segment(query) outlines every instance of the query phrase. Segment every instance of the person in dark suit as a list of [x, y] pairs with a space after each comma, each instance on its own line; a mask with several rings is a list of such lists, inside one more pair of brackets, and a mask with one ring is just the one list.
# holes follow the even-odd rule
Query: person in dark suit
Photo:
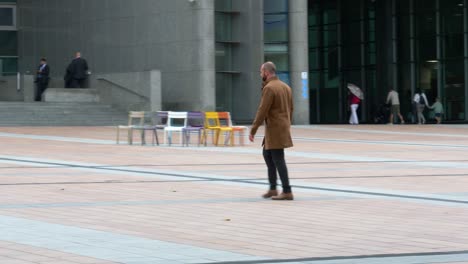
[[35, 101], [41, 101], [43, 92], [47, 89], [49, 78], [50, 69], [48, 65], [47, 66], [47, 62], [46, 58], [41, 58], [40, 60], [40, 64], [36, 73], [36, 81], [35, 79], [37, 90], [36, 88]]
[[86, 60], [82, 58], [81, 57], [81, 53], [77, 52], [75, 56], [75, 57], [67, 68], [67, 72], [65, 77], [65, 81], [69, 80], [69, 87], [74, 88], [85, 88], [85, 82], [87, 78], [88, 74], [88, 65]]

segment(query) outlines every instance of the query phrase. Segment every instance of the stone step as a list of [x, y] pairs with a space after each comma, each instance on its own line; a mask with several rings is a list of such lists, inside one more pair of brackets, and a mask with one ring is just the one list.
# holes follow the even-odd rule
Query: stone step
[[96, 102], [96, 103], [100, 101], [99, 92], [95, 89], [78, 89], [56, 88], [47, 88], [43, 94], [42, 98], [44, 102]]
[[127, 113], [113, 108], [108, 105], [102, 105], [98, 103], [82, 102], [79, 103], [75, 102], [66, 103], [36, 102], [32, 103], [24, 102], [0, 102], [0, 126], [90, 126], [112, 126], [127, 123]]

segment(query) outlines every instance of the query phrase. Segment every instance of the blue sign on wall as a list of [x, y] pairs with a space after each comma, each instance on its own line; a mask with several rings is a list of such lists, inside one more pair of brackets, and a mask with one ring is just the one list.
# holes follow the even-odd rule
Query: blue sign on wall
[[308, 74], [307, 72], [303, 72], [301, 73], [302, 85], [302, 95], [303, 99], [308, 99]]

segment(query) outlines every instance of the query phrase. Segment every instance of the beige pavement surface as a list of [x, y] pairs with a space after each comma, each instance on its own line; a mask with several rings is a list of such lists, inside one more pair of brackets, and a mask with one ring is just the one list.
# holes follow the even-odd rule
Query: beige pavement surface
[[267, 189], [266, 170], [261, 153], [261, 134], [253, 144], [232, 147], [162, 146], [141, 145], [135, 133], [135, 145], [115, 145], [115, 128], [108, 127], [0, 127], [0, 264], [63, 263], [126, 263], [130, 264], [187, 263], [312, 263], [327, 264], [350, 263], [468, 263], [468, 125], [430, 125], [360, 126], [299, 126], [293, 128], [295, 147], [287, 150], [286, 155], [295, 201], [272, 201], [259, 198]]

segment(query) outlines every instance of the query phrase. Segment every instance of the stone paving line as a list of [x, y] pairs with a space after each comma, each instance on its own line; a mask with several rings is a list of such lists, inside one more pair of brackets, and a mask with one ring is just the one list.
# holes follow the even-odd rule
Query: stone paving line
[[[386, 248], [387, 255], [360, 256], [364, 249], [359, 247], [353, 251], [351, 243], [348, 255], [345, 250], [331, 251], [325, 254], [326, 250], [318, 251], [329, 258], [314, 257], [309, 258], [301, 252], [290, 250], [275, 254], [265, 252], [275, 244], [262, 247], [257, 244], [256, 249], [232, 250], [212, 249], [219, 247], [199, 244], [182, 239], [177, 243], [136, 233], [123, 234], [116, 230], [108, 229], [107, 231], [86, 227], [71, 210], [77, 208], [83, 212], [92, 212], [92, 207], [107, 208], [131, 208], [138, 215], [138, 208], [178, 207], [183, 208], [199, 204], [206, 208], [228, 204], [237, 208], [258, 206], [258, 198], [242, 197], [242, 193], [239, 198], [229, 198], [223, 197], [216, 199], [202, 197], [184, 200], [156, 199], [143, 200], [141, 195], [135, 201], [102, 201], [101, 197], [92, 202], [71, 202], [39, 203], [31, 201], [11, 204], [0, 202], [0, 263], [51, 263], [127, 263], [131, 264], [156, 263], [313, 263], [325, 264], [356, 263], [372, 264], [377, 263], [398, 263], [405, 264], [428, 263], [468, 263], [468, 249], [450, 242], [443, 246], [444, 237], [434, 238], [434, 245], [440, 244], [441, 252], [434, 248], [419, 248], [408, 241], [406, 250], [412, 254], [404, 255], [404, 242], [393, 250]], [[343, 185], [337, 178], [336, 182], [324, 183], [294, 179], [298, 195], [295, 205], [311, 203], [333, 203], [343, 216], [350, 213], [359, 204], [376, 203], [390, 209], [393, 205], [430, 210], [421, 211], [421, 215], [444, 221], [451, 218], [436, 217], [431, 212], [447, 210], [460, 213], [451, 221], [458, 226], [444, 225], [450, 233], [458, 236], [468, 231], [458, 222], [464, 217], [468, 198], [465, 192], [449, 193], [436, 193], [396, 190], [384, 188]], [[56, 168], [58, 174], [61, 169], [99, 175], [107, 175], [124, 179], [141, 178], [176, 181], [180, 185], [188, 186], [211, 185], [222, 190], [252, 188], [259, 192], [265, 189], [265, 180], [251, 179], [239, 171], [239, 175], [226, 174], [219, 170], [192, 172], [178, 168], [165, 169], [140, 166], [123, 166], [53, 158], [41, 158], [23, 155], [10, 155], [16, 151], [10, 150], [8, 155], [0, 155], [0, 163], [6, 166], [13, 165]], [[378, 163], [390, 160], [384, 157], [342, 153], [338, 150], [330, 153], [322, 153], [303, 148], [286, 153], [295, 158], [362, 162], [373, 161]], [[28, 256], [21, 260], [19, 255], [2, 253], [2, 241], [65, 253], [69, 258], [43, 260]], [[15, 138], [54, 141], [69, 144], [87, 144], [110, 145], [112, 141], [90, 139], [86, 135], [72, 138], [21, 134], [20, 138], [8, 134], [0, 134], [1, 139]], [[378, 140], [333, 139], [301, 136], [298, 140], [313, 143], [388, 145], [393, 147], [406, 146], [408, 142], [393, 139], [387, 144]], [[233, 157], [237, 155], [259, 155], [258, 149], [246, 148], [157, 148], [170, 150], [176, 153], [203, 151], [206, 155], [228, 153]], [[403, 159], [391, 159], [404, 162], [409, 167], [434, 168], [464, 171], [468, 164], [462, 161], [435, 161], [430, 163]], [[453, 143], [421, 142], [412, 147], [428, 147], [440, 149], [464, 149], [464, 144], [458, 147]], [[374, 251], [368, 246], [369, 252], [380, 252], [384, 249], [391, 233], [390, 229], [382, 238], [376, 238]], [[60, 222], [60, 218], [47, 220], [47, 214], [59, 211], [65, 212], [76, 221]], [[312, 127], [313, 130], [348, 132], [348, 127]], [[41, 190], [35, 186], [5, 185], [0, 188], [8, 187], [14, 190]], [[377, 131], [377, 134], [400, 135], [409, 134], [414, 132]], [[335, 233], [330, 229], [325, 229], [323, 234], [330, 233], [345, 241], [345, 233]], [[281, 255], [286, 256], [288, 251], [297, 258], [276, 259]], [[109, 189], [90, 184], [97, 195], [100, 190]], [[444, 137], [444, 133], [431, 133], [425, 136]], [[313, 248], [321, 245], [312, 245], [308, 256], [315, 256]], [[353, 226], [356, 232], [362, 228], [356, 222]], [[446, 135], [464, 136], [452, 131]], [[424, 225], [413, 233], [424, 232]], [[36, 177], [40, 181], [48, 176], [42, 175]], [[20, 178], [27, 169], [16, 175]], [[395, 229], [396, 234], [404, 231]], [[364, 228], [366, 221], [361, 219]], [[290, 210], [291, 204], [285, 204]], [[310, 215], [316, 218], [321, 215]], [[186, 181], [192, 179], [201, 181]], [[88, 259], [78, 259], [84, 256]]]
[[[132, 176], [137, 175], [166, 180], [174, 179], [174, 177], [204, 180], [210, 180], [206, 183], [211, 183], [229, 185], [236, 185], [253, 187], [265, 189], [266, 183], [247, 180], [236, 180], [240, 177], [232, 177], [221, 175], [211, 175], [204, 173], [191, 173], [168, 170], [161, 170], [130, 167], [121, 167], [115, 168], [100, 164], [91, 164], [42, 159], [34, 159], [22, 157], [0, 156], [0, 162], [49, 166], [64, 166], [85, 171], [106, 173]], [[468, 207], [468, 198], [460, 198], [456, 199], [452, 196], [432, 194], [427, 194], [411, 192], [402, 192], [383, 189], [377, 189], [361, 188], [335, 185], [312, 183], [296, 180], [293, 185], [295, 189], [320, 193], [332, 193], [335, 195], [342, 195], [354, 197], [367, 198], [375, 196], [383, 197], [389, 199], [408, 199], [421, 202], [428, 202], [437, 204], [446, 203], [452, 206], [459, 206]]]

